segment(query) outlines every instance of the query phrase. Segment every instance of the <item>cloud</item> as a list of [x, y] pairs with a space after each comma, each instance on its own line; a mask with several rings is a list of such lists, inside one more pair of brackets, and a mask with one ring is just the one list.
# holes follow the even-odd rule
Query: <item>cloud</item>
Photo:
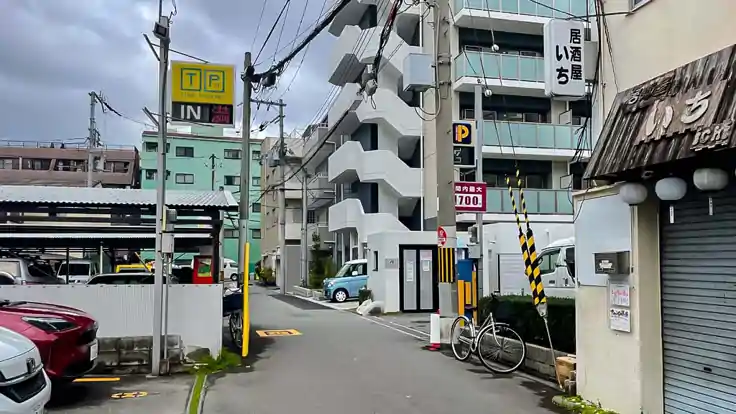
[[[103, 92], [110, 105], [124, 115], [125, 119], [96, 108], [97, 124], [105, 144], [134, 145], [140, 143], [140, 133], [149, 121], [140, 110], [145, 106], [157, 112], [158, 63], [141, 35], [151, 32], [157, 11], [155, 0], [10, 0], [0, 3], [0, 56], [4, 57], [0, 72], [0, 139], [44, 141], [78, 138], [87, 136], [90, 108], [89, 91]], [[256, 56], [282, 6], [282, 1], [267, 1], [261, 18], [262, 1], [220, 0], [176, 0], [177, 10], [171, 29], [172, 48], [216, 63], [235, 64], [239, 73], [242, 69], [243, 53], [249, 50]], [[312, 44], [305, 55], [301, 53], [292, 61], [274, 89], [257, 93], [258, 99], [277, 100], [281, 97], [287, 105], [285, 124], [286, 132], [303, 127], [312, 120], [331, 88], [327, 81], [327, 60], [334, 37], [324, 32]], [[291, 51], [298, 34], [308, 30], [332, 4], [332, 0], [292, 0], [285, 17], [286, 25], [278, 24], [258, 60], [258, 70], [264, 70]], [[254, 106], [256, 126], [273, 118], [277, 110]], [[164, 12], [173, 10], [171, 0], [164, 1]], [[172, 54], [171, 59], [186, 60], [190, 59]], [[277, 133], [274, 124], [266, 132]], [[237, 97], [242, 96], [242, 87], [238, 85]]]

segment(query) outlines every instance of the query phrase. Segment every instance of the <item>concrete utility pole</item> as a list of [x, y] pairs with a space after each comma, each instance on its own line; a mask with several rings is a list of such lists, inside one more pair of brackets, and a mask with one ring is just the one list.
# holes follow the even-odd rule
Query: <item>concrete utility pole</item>
[[[450, 0], [438, 0], [433, 11], [439, 14], [434, 28], [437, 32], [435, 48], [437, 69], [436, 89], [434, 93], [438, 93], [440, 103], [435, 120], [437, 165], [437, 186], [438, 202], [437, 225], [446, 231], [446, 248], [457, 249], [455, 200], [454, 195], [454, 168], [452, 128], [453, 122], [453, 100], [451, 64], [452, 60], [451, 52], [450, 23]], [[454, 316], [457, 312], [457, 286], [456, 282], [447, 283], [442, 281], [439, 285], [439, 305], [441, 316]], [[441, 91], [445, 90], [444, 97]]]
[[211, 162], [210, 166], [211, 170], [211, 190], [213, 191], [215, 190], [216, 182], [216, 166], [215, 161], [218, 157], [214, 154], [212, 154], [209, 158]]
[[86, 183], [87, 187], [94, 187], [93, 178], [93, 171], [95, 170], [94, 161], [95, 159], [93, 150], [97, 147], [97, 132], [95, 114], [97, 96], [95, 92], [89, 92], [90, 100], [90, 108], [89, 129], [89, 133], [87, 145], [88, 154], [87, 173]]
[[[484, 182], [483, 173], [483, 142], [482, 138], [484, 134], [483, 99], [484, 93], [484, 85], [476, 84], [474, 92], [475, 96], [474, 109], [474, 113], [476, 122], [475, 153], [476, 168], [475, 177], [475, 182]], [[477, 241], [479, 248], [479, 257], [477, 263], [476, 275], [477, 285], [479, 292], [483, 292], [482, 287], [483, 282], [484, 262], [483, 227], [484, 223], [483, 218], [484, 212], [476, 213]]]
[[163, 252], [163, 235], [165, 215], [166, 166], [167, 126], [167, 117], [166, 113], [168, 57], [170, 41], [169, 30], [169, 18], [159, 13], [159, 19], [154, 28], [154, 33], [159, 40], [159, 101], [157, 179], [156, 222], [154, 294], [153, 336], [151, 357], [152, 369], [151, 376], [158, 376], [160, 373], [162, 342], [163, 312], [163, 283], [165, 260]]
[[281, 293], [286, 294], [286, 271], [285, 273], [286, 262], [285, 258], [286, 252], [286, 208], [285, 204], [286, 176], [286, 146], [284, 134], [284, 117], [283, 110], [284, 106], [283, 102], [280, 98], [278, 103], [279, 109], [279, 153], [280, 183], [278, 197], [279, 225], [280, 256], [279, 275], [281, 282]]
[[245, 266], [246, 259], [245, 254], [245, 250], [248, 239], [248, 230], [250, 187], [250, 146], [251, 110], [250, 105], [252, 93], [252, 86], [249, 74], [252, 70], [251, 65], [251, 53], [247, 51], [244, 55], [244, 68], [240, 78], [243, 82], [243, 93], [241, 129], [242, 133], [241, 161], [240, 176], [239, 222], [238, 265], [239, 283], [248, 284], [248, 270]]
[[302, 191], [302, 217], [301, 240], [301, 279], [303, 287], [309, 287], [308, 252], [309, 254], [308, 245], [308, 185], [310, 177], [306, 169], [303, 170]]

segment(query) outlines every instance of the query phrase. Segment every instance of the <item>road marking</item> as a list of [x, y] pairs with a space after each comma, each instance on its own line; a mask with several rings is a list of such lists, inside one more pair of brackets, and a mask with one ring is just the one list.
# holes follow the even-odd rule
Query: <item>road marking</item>
[[283, 330], [259, 330], [255, 332], [261, 337], [271, 337], [292, 336], [297, 336], [302, 334], [294, 329], [285, 329]]
[[113, 399], [124, 399], [139, 398], [144, 397], [148, 395], [148, 393], [144, 391], [135, 391], [137, 392], [132, 392], [118, 393], [112, 394], [111, 397]]
[[429, 337], [431, 335], [430, 334], [420, 330], [404, 325], [388, 320], [374, 316], [372, 317], [383, 321], [384, 321], [389, 324], [397, 326], [407, 330], [415, 332], [415, 333]]
[[412, 337], [416, 339], [423, 340], [423, 341], [427, 339], [427, 338], [416, 335], [406, 331], [402, 330], [390, 325], [382, 323], [377, 321], [378, 318], [373, 319], [359, 314], [355, 314], [359, 317], [363, 319], [376, 324], [387, 328], [395, 331]]
[[121, 378], [117, 377], [85, 377], [81, 378], [78, 378], [73, 381], [75, 383], [83, 383], [104, 382], [117, 382], [121, 380]]

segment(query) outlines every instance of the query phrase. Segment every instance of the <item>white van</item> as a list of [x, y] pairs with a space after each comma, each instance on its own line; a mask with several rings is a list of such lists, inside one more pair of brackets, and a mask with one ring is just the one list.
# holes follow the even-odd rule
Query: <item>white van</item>
[[45, 412], [45, 406], [51, 398], [51, 383], [43, 368], [43, 364], [38, 348], [26, 337], [8, 329], [0, 327], [0, 371], [3, 375], [0, 379], [0, 388], [5, 389], [0, 392], [0, 413], [9, 414], [40, 414]]
[[67, 272], [69, 276], [69, 284], [84, 284], [91, 278], [99, 274], [98, 264], [92, 260], [82, 259], [70, 259], [68, 263], [66, 261], [61, 264], [57, 270], [57, 278], [65, 282], [66, 282]]
[[539, 267], [546, 296], [559, 297], [574, 298], [576, 285], [574, 263], [575, 237], [556, 240], [544, 248], [538, 253]]

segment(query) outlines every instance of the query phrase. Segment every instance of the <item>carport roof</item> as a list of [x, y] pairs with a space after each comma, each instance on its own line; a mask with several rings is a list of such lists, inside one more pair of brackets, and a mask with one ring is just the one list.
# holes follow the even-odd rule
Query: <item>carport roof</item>
[[[99, 206], [156, 206], [156, 191], [145, 189], [129, 189], [73, 187], [37, 186], [19, 186], [8, 185], [0, 187], [0, 203], [51, 204]], [[195, 207], [228, 208], [237, 207], [238, 203], [229, 191], [198, 191], [166, 190], [166, 205], [174, 207]]]

